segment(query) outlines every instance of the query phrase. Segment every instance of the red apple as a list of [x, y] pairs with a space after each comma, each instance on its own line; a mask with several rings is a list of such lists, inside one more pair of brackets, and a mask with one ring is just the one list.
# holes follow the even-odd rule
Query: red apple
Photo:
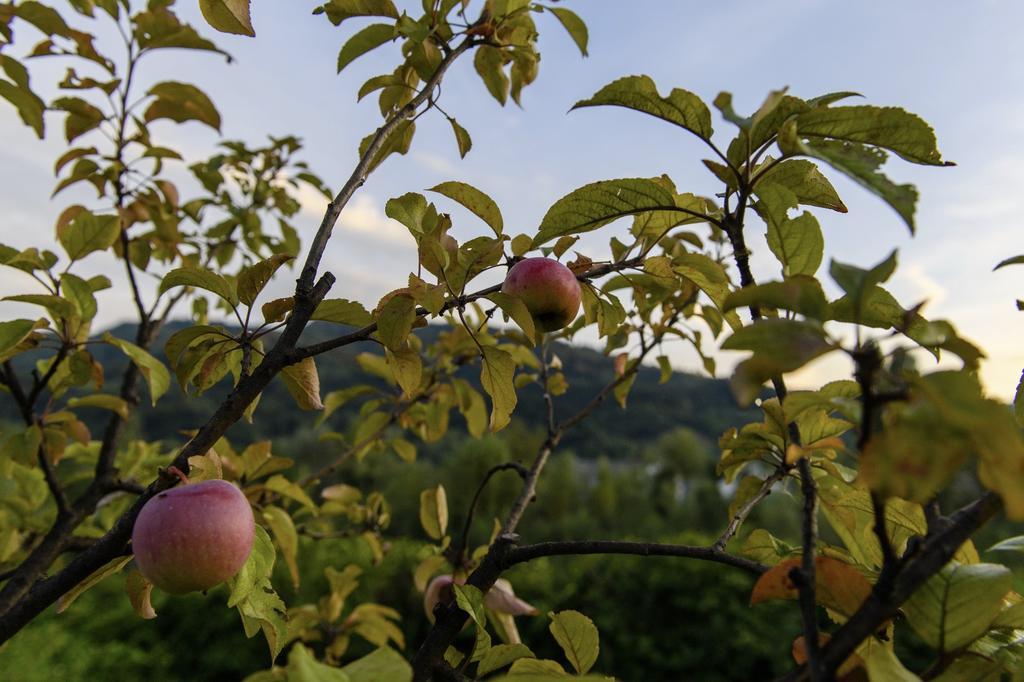
[[521, 260], [510, 269], [502, 286], [502, 292], [521, 298], [532, 317], [538, 330], [547, 332], [561, 329], [573, 321], [578, 313], [581, 302], [581, 289], [576, 277], [570, 269], [556, 260], [542, 257], [534, 257]]
[[254, 540], [254, 519], [249, 502], [237, 487], [225, 480], [209, 480], [183, 485], [157, 494], [145, 504], [135, 522], [132, 537], [132, 545], [139, 571], [153, 584], [168, 593], [179, 594], [195, 591], [204, 591], [234, 576], [244, 565], [252, 549]]

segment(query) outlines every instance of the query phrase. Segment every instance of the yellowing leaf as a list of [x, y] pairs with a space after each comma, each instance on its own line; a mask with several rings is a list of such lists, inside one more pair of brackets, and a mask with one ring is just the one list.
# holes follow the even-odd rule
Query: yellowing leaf
[[264, 484], [267, 489], [298, 502], [315, 512], [316, 506], [300, 486], [284, 477], [283, 475], [277, 474], [268, 479]]
[[344, 299], [328, 299], [321, 302], [313, 313], [311, 319], [338, 323], [358, 327], [366, 326], [372, 322], [372, 318], [361, 303]]
[[392, 297], [386, 301], [376, 314], [378, 326], [378, 334], [386, 348], [396, 350], [404, 346], [410, 332], [416, 316], [415, 311], [415, 302], [407, 295], [401, 294]]
[[56, 613], [62, 613], [83, 593], [97, 584], [105, 578], [118, 572], [133, 558], [130, 556], [124, 556], [115, 558], [97, 570], [77, 585], [60, 597], [55, 608]]
[[238, 299], [244, 304], [251, 307], [259, 294], [281, 266], [293, 259], [291, 255], [277, 254], [245, 268], [239, 274], [237, 284]]
[[319, 377], [313, 357], [307, 357], [297, 363], [285, 367], [281, 372], [281, 377], [286, 387], [300, 408], [306, 410], [321, 410], [324, 406], [320, 397], [320, 386]]
[[423, 490], [420, 496], [420, 522], [427, 535], [436, 540], [443, 538], [447, 529], [448, 519], [448, 510], [445, 489], [439, 484], [436, 488]]
[[513, 384], [515, 369], [515, 362], [510, 354], [492, 346], [484, 346], [483, 351], [483, 359], [481, 371], [481, 385], [491, 398], [492, 404], [490, 427], [492, 431], [498, 431], [505, 427], [510, 421], [512, 412], [517, 402], [517, 396]]
[[549, 629], [577, 673], [583, 675], [589, 671], [596, 661], [599, 653], [599, 637], [597, 628], [591, 620], [583, 614], [573, 610], [549, 614], [552, 620]]
[[408, 344], [396, 350], [385, 349], [386, 360], [393, 373], [394, 377], [406, 396], [411, 396], [419, 389], [422, 373], [422, 360], [417, 350]]
[[157, 615], [151, 603], [151, 595], [153, 586], [139, 571], [133, 570], [126, 575], [125, 585], [125, 589], [133, 608], [138, 615], [144, 619], [151, 619], [156, 617]]

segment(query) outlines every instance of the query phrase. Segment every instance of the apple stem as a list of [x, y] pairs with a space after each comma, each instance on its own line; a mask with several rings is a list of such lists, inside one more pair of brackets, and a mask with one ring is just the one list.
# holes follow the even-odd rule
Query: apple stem
[[180, 480], [182, 484], [188, 484], [189, 480], [186, 474], [179, 469], [178, 467], [174, 466], [170, 466], [165, 469], [165, 474], [171, 476], [176, 477]]

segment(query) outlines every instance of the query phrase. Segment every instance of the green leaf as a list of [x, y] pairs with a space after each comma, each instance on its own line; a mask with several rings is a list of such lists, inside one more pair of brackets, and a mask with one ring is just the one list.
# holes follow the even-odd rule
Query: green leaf
[[448, 521], [448, 509], [445, 490], [441, 484], [435, 488], [423, 490], [420, 495], [420, 505], [419, 516], [421, 525], [428, 536], [436, 540], [441, 540], [446, 532]]
[[503, 70], [504, 62], [501, 51], [493, 46], [485, 45], [476, 48], [474, 59], [474, 66], [478, 74], [484, 83], [488, 91], [503, 107], [507, 103], [510, 87], [510, 80]]
[[143, 116], [145, 122], [166, 118], [179, 123], [191, 120], [199, 121], [211, 127], [219, 132], [221, 123], [220, 114], [208, 96], [198, 88], [190, 84], [171, 81], [165, 81], [155, 85], [146, 93], [156, 98], [146, 110]]
[[363, 327], [369, 325], [372, 321], [372, 317], [362, 304], [344, 299], [327, 299], [320, 303], [311, 317], [312, 320], [317, 320], [337, 323], [357, 327]]
[[724, 301], [722, 309], [725, 313], [741, 306], [755, 306], [792, 311], [817, 320], [827, 320], [830, 308], [820, 284], [815, 278], [804, 275], [796, 275], [781, 282], [768, 282], [739, 289], [729, 294]]
[[385, 213], [388, 217], [401, 223], [415, 236], [424, 232], [423, 221], [428, 212], [428, 207], [425, 197], [418, 193], [409, 192], [399, 197], [390, 199], [386, 202]]
[[237, 285], [238, 298], [245, 305], [251, 307], [260, 293], [279, 268], [286, 263], [294, 259], [291, 255], [277, 254], [242, 269], [238, 276]]
[[532, 247], [532, 238], [525, 234], [519, 234], [511, 240], [511, 247], [513, 256], [520, 257], [529, 251]]
[[352, 678], [342, 670], [317, 661], [309, 650], [302, 643], [296, 643], [289, 652], [286, 670], [286, 679], [290, 682], [352, 682]]
[[996, 265], [993, 269], [994, 271], [1006, 266], [1017, 264], [1024, 264], [1024, 255], [1020, 255], [1005, 259]]
[[157, 401], [168, 389], [170, 385], [170, 376], [168, 371], [162, 363], [146, 351], [138, 346], [127, 341], [116, 338], [108, 332], [101, 337], [103, 341], [118, 348], [129, 357], [138, 368], [149, 386], [152, 404], [155, 405]]
[[588, 33], [587, 26], [577, 14], [568, 9], [556, 7], [545, 7], [549, 12], [553, 13], [572, 38], [581, 52], [582, 56], [587, 57]]
[[397, 455], [405, 462], [414, 462], [416, 459], [417, 451], [415, 445], [408, 441], [403, 439], [396, 439], [391, 442], [391, 446]]
[[312, 357], [307, 357], [296, 363], [287, 366], [282, 370], [280, 375], [286, 387], [300, 408], [304, 410], [320, 410], [324, 407], [320, 397], [320, 382], [315, 362]]
[[471, 658], [475, 659], [490, 648], [491, 641], [486, 629], [487, 620], [484, 605], [484, 596], [479, 589], [471, 585], [452, 584], [452, 588], [454, 592], [457, 606], [469, 615], [476, 625], [476, 641]]
[[[888, 280], [895, 271], [897, 264], [897, 251], [893, 250], [886, 259], [867, 270], [833, 260], [830, 264], [829, 272], [833, 279], [846, 294], [848, 303], [838, 305], [838, 301], [833, 303], [834, 313], [842, 312], [845, 317], [852, 317], [853, 321], [860, 323], [862, 318], [868, 318], [877, 317], [869, 302], [877, 297], [878, 285]], [[851, 308], [852, 316], [842, 311], [847, 307]]]
[[341, 671], [347, 675], [349, 682], [376, 682], [384, 680], [398, 682], [411, 682], [413, 673], [411, 666], [399, 653], [388, 647], [381, 647], [371, 653], [344, 666]]
[[116, 215], [98, 215], [82, 209], [71, 221], [60, 224], [57, 229], [57, 238], [71, 260], [76, 261], [93, 252], [106, 250], [114, 244], [120, 235], [121, 229], [119, 220]]
[[706, 255], [699, 253], [684, 253], [675, 257], [673, 270], [698, 286], [720, 308], [729, 292], [729, 278], [723, 266]]
[[478, 676], [483, 676], [509, 665], [520, 658], [535, 658], [534, 654], [527, 646], [521, 643], [498, 644], [488, 650], [480, 661], [476, 672]]
[[[869, 680], [884, 680], [888, 682], [920, 682], [921, 678], [907, 669], [897, 657], [891, 642], [885, 644], [871, 640], [865, 648], [864, 665]], [[974, 678], [973, 682], [981, 682]]]
[[517, 396], [514, 385], [515, 361], [509, 353], [492, 346], [484, 346], [483, 351], [483, 360], [481, 370], [481, 384], [486, 393], [491, 397], [492, 407], [490, 423], [491, 430], [496, 432], [507, 426], [510, 421], [511, 414], [517, 404]]
[[934, 132], [926, 122], [917, 116], [896, 107], [861, 106], [826, 107], [814, 108], [796, 117], [796, 124], [801, 136], [836, 140], [870, 145], [890, 150], [910, 162], [931, 165], [951, 165], [942, 160], [936, 144]]
[[73, 303], [82, 321], [87, 324], [93, 320], [98, 310], [96, 299], [90, 286], [85, 280], [66, 272], [61, 278], [61, 290], [65, 298]]
[[65, 123], [65, 133], [66, 139], [69, 144], [82, 135], [97, 128], [106, 118], [102, 110], [80, 98], [74, 97], [57, 98], [50, 107], [67, 112]]
[[227, 605], [232, 608], [240, 603], [263, 581], [268, 579], [271, 575], [276, 556], [274, 547], [269, 535], [261, 526], [257, 525], [255, 529], [255, 537], [252, 551], [238, 574], [228, 581], [230, 591]]
[[322, 8], [331, 22], [337, 26], [348, 18], [364, 16], [381, 16], [395, 19], [399, 19], [399, 14], [392, 0], [330, 0]]
[[11, 351], [15, 349], [33, 333], [38, 328], [47, 326], [45, 320], [35, 320], [18, 319], [0, 322], [0, 358], [6, 359]]
[[752, 531], [743, 544], [740, 554], [746, 557], [768, 565], [775, 565], [792, 553], [793, 548], [784, 542], [773, 536], [766, 530], [759, 528]]
[[407, 344], [407, 345], [394, 351], [386, 348], [385, 353], [386, 360], [394, 375], [396, 381], [407, 397], [411, 397], [420, 387], [422, 375], [422, 360], [418, 351]]
[[[404, 155], [409, 151], [416, 128], [414, 121], [407, 119], [399, 123], [384, 141], [370, 162], [367, 172], [372, 172], [389, 156], [394, 153]], [[371, 142], [375, 134], [370, 134], [360, 142], [359, 153], [361, 159], [367, 154]]]
[[804, 159], [791, 159], [779, 163], [768, 171], [758, 176], [758, 181], [783, 187], [793, 193], [799, 204], [820, 207], [843, 213], [847, 213], [847, 208], [832, 185], [815, 164]]
[[1018, 536], [1001, 541], [990, 547], [985, 551], [1009, 551], [1021, 553], [1024, 553], [1024, 535]]
[[77, 309], [75, 305], [63, 297], [45, 294], [25, 294], [21, 295], [7, 296], [1, 300], [9, 301], [13, 301], [36, 305], [46, 308], [56, 323], [58, 320], [69, 320], [77, 316]]
[[1019, 602], [1000, 612], [992, 624], [992, 627], [1016, 629], [1024, 628], [1024, 602]]
[[819, 140], [808, 142], [802, 140], [793, 120], [782, 127], [779, 136], [779, 145], [785, 154], [801, 154], [821, 159], [888, 203], [902, 218], [912, 233], [915, 229], [914, 216], [918, 194], [916, 188], [911, 184], [897, 185], [878, 170], [887, 158], [885, 152], [880, 149], [856, 143]]
[[780, 186], [760, 183], [756, 189], [759, 199], [755, 207], [761, 217], [765, 220], [767, 227], [767, 244], [783, 267], [783, 274], [787, 277], [794, 275], [814, 275], [821, 263], [824, 249], [824, 240], [818, 221], [812, 214], [805, 212], [794, 218], [788, 216], [789, 209], [796, 207], [798, 202], [796, 195], [789, 190]]
[[591, 620], [583, 614], [573, 610], [569, 610], [556, 613], [550, 613], [551, 623], [548, 628], [564, 652], [567, 658], [578, 674], [583, 675], [589, 671], [596, 661], [599, 653], [599, 637], [597, 628]]
[[70, 398], [66, 404], [70, 408], [91, 407], [105, 409], [113, 412], [117, 414], [123, 419], [128, 419], [130, 412], [130, 408], [127, 402], [123, 399], [117, 396], [109, 394], [94, 394], [90, 395]]
[[431, 187], [430, 191], [436, 192], [448, 197], [462, 205], [480, 218], [495, 232], [496, 236], [501, 237], [503, 229], [503, 220], [499, 208], [491, 198], [480, 190], [465, 183], [450, 181]]
[[289, 570], [294, 588], [298, 590], [300, 579], [297, 562], [298, 540], [298, 535], [291, 517], [284, 509], [276, 506], [267, 506], [262, 511], [263, 520], [273, 533], [274, 539], [282, 555]]
[[499, 306], [506, 315], [516, 323], [531, 342], [535, 342], [536, 332], [533, 317], [520, 297], [507, 294], [500, 292], [495, 292], [487, 295], [487, 298]]
[[337, 68], [338, 74], [354, 60], [396, 37], [395, 28], [393, 24], [371, 24], [355, 34], [342, 46], [338, 57]]
[[415, 306], [413, 299], [406, 295], [397, 295], [390, 298], [377, 313], [378, 334], [385, 347], [392, 350], [398, 350], [404, 347], [416, 317]]
[[754, 355], [736, 366], [732, 379], [733, 390], [740, 404], [749, 404], [758, 394], [763, 383], [769, 379], [800, 368], [813, 359], [832, 350], [834, 346], [827, 340], [820, 324], [804, 321], [777, 319], [766, 319], [739, 329], [721, 345], [724, 350], [754, 350]]
[[460, 125], [454, 118], [450, 118], [449, 121], [454, 133], [460, 154], [460, 158], [464, 158], [472, 148], [472, 140], [467, 130]]
[[71, 35], [71, 31], [59, 13], [51, 7], [33, 0], [29, 0], [18, 4], [15, 12], [17, 17], [31, 24], [48, 36], [57, 35], [66, 37]]
[[255, 37], [255, 32], [252, 25], [250, 11], [250, 0], [200, 0], [199, 4], [203, 15], [212, 28], [225, 33]]
[[713, 133], [710, 111], [704, 102], [694, 93], [678, 88], [672, 90], [668, 97], [661, 97], [653, 80], [648, 76], [629, 76], [617, 80], [605, 86], [590, 98], [576, 103], [572, 109], [602, 105], [619, 106], [645, 113], [683, 128], [704, 139], [710, 139]]
[[132, 558], [131, 556], [124, 556], [115, 558], [97, 570], [60, 597], [55, 608], [56, 613], [63, 613], [81, 594], [90, 589], [107, 577], [120, 571]]
[[954, 652], [966, 646], [985, 633], [1003, 607], [1003, 598], [1012, 588], [1012, 572], [1004, 566], [995, 564], [958, 565], [954, 562], [944, 568], [915, 592], [902, 608], [910, 625], [927, 644], [941, 653]]
[[824, 331], [819, 324], [795, 320], [775, 319], [764, 319], [734, 332], [722, 345], [723, 350], [746, 350], [772, 357], [783, 358], [801, 358], [828, 350], [831, 346], [826, 339]]
[[45, 126], [43, 114], [46, 109], [46, 104], [30, 90], [15, 85], [5, 80], [0, 79], [0, 97], [4, 98], [14, 106], [23, 122], [34, 130], [40, 139], [44, 138]]
[[539, 231], [533, 241], [534, 248], [560, 236], [591, 231], [622, 217], [656, 210], [671, 211], [676, 207], [674, 194], [661, 184], [649, 179], [637, 178], [604, 181], [592, 183], [575, 190], [554, 203], [543, 218]]
[[239, 301], [235, 288], [230, 282], [220, 275], [209, 270], [190, 268], [178, 268], [167, 273], [161, 282], [158, 293], [162, 294], [172, 288], [180, 286], [190, 286], [208, 291], [223, 299], [233, 306], [237, 305]]

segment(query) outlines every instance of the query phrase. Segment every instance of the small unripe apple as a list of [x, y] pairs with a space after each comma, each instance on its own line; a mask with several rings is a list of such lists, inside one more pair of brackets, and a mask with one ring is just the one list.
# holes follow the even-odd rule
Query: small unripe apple
[[515, 296], [521, 299], [530, 313], [538, 330], [547, 332], [561, 329], [573, 321], [578, 313], [581, 302], [581, 289], [574, 273], [566, 266], [555, 260], [542, 257], [534, 257], [521, 260], [510, 269], [502, 286], [502, 292]]
[[157, 494], [144, 505], [135, 522], [132, 537], [132, 546], [139, 571], [157, 587], [169, 593], [176, 594], [206, 590], [234, 576], [244, 565], [253, 547], [255, 528], [250, 504], [238, 488], [225, 480], [209, 480], [183, 485]]

